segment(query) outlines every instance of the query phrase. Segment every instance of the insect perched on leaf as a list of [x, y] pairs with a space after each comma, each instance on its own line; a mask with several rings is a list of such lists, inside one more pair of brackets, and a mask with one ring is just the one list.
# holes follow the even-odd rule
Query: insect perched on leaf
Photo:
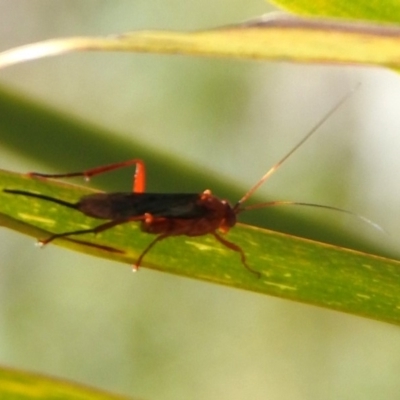
[[[206, 190], [201, 193], [145, 193], [145, 167], [142, 160], [136, 159], [78, 172], [63, 174], [53, 174], [29, 173], [31, 177], [46, 178], [64, 178], [82, 176], [88, 179], [93, 176], [121, 168], [135, 165], [136, 169], [134, 179], [133, 192], [99, 193], [86, 195], [76, 202], [72, 203], [53, 197], [28, 191], [11, 189], [3, 189], [6, 193], [37, 198], [55, 203], [78, 211], [90, 217], [108, 221], [93, 228], [57, 233], [38, 241], [43, 245], [47, 244], [56, 239], [78, 235], [103, 232], [118, 225], [130, 222], [141, 222], [141, 231], [157, 235], [153, 241], [143, 250], [136, 262], [135, 269], [139, 267], [145, 256], [155, 244], [171, 236], [185, 235], [194, 237], [210, 234], [224, 246], [238, 253], [245, 268], [259, 277], [260, 273], [251, 268], [247, 263], [245, 253], [241, 247], [221, 236], [219, 232], [226, 233], [236, 224], [238, 214], [244, 211], [279, 205], [298, 205], [324, 208], [352, 214], [372, 224], [369, 220], [345, 210], [334, 207], [315, 204], [289, 201], [274, 201], [245, 206], [242, 206], [266, 180], [342, 105], [351, 93], [347, 93], [313, 128], [302, 140], [277, 163], [233, 206], [227, 200], [223, 200], [213, 195], [210, 190]], [[94, 243], [90, 246], [98, 247]]]

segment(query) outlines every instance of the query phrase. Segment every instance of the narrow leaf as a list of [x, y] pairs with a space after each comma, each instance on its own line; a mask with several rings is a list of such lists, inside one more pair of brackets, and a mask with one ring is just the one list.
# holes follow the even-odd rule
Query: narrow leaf
[[[400, 323], [400, 262], [253, 227], [237, 224], [226, 237], [244, 250], [250, 266], [262, 275], [259, 279], [243, 267], [237, 253], [222, 246], [210, 235], [199, 237], [179, 237], [169, 238], [156, 245], [145, 258], [142, 266], [166, 272], [316, 305], [393, 323]], [[24, 190], [43, 194], [72, 202], [93, 190], [53, 180], [33, 179], [24, 175], [0, 171], [0, 223], [4, 226], [40, 238], [46, 238], [51, 233], [85, 229], [98, 225], [104, 221], [89, 218], [74, 210], [43, 200], [20, 195], [5, 193], [3, 189]], [[125, 263], [129, 266], [134, 263], [148, 243], [155, 237], [141, 232], [137, 223], [131, 223], [108, 230], [97, 235], [90, 234], [57, 241], [55, 243], [75, 250]]]
[[259, 19], [242, 24], [223, 27], [216, 29], [189, 33], [160, 31], [140, 31], [104, 37], [76, 37], [49, 40], [16, 48], [0, 53], [0, 68], [4, 68], [21, 62], [78, 51], [117, 51], [151, 53], [180, 54], [200, 56], [241, 58], [314, 63], [351, 64], [377, 65], [389, 67], [400, 67], [400, 27], [374, 24], [345, 23], [335, 20], [300, 19], [282, 15], [278, 16], [274, 14], [269, 18]]

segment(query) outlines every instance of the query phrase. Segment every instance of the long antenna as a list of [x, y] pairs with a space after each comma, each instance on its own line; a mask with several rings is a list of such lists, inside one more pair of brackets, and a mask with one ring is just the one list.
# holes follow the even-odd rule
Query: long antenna
[[251, 197], [254, 193], [275, 171], [297, 150], [328, 120], [351, 96], [355, 91], [359, 88], [360, 84], [357, 84], [354, 88], [341, 98], [331, 110], [326, 114], [323, 117], [307, 134], [304, 138], [299, 141], [284, 157], [268, 170], [264, 176], [237, 202], [234, 208], [236, 210], [238, 210], [241, 204], [242, 204]]
[[259, 203], [240, 208], [237, 212], [240, 212], [262, 208], [277, 206], [293, 205], [298, 206], [305, 206], [309, 207], [318, 208], [344, 213], [352, 216], [357, 218], [365, 223], [369, 224], [369, 225], [385, 234], [388, 234], [380, 225], [373, 221], [361, 215], [348, 210], [332, 206], [310, 203], [291, 201], [280, 200], [278, 201], [272, 201], [261, 203]]

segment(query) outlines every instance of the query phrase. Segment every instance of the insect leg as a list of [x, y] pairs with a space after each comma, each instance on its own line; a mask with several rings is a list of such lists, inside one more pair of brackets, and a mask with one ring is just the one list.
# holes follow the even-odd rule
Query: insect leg
[[69, 241], [86, 246], [99, 249], [106, 252], [123, 254], [126, 252], [125, 251], [115, 248], [108, 246], [96, 244], [89, 242], [81, 240], [73, 239], [68, 239]]
[[134, 271], [138, 270], [140, 265], [141, 264], [144, 257], [151, 249], [155, 244], [164, 239], [172, 235], [168, 234], [167, 232], [166, 234], [162, 234], [156, 237], [143, 251], [140, 255], [135, 264], [133, 267]]
[[70, 231], [51, 235], [47, 239], [39, 240], [40, 245], [45, 245], [51, 242], [56, 239], [70, 236], [75, 235], [79, 235], [91, 233], [95, 233], [96, 234], [102, 232], [111, 228], [117, 225], [133, 221], [131, 219], [125, 219], [121, 220], [112, 220], [97, 226], [93, 228], [80, 230]]
[[140, 159], [134, 159], [126, 161], [102, 166], [79, 172], [75, 172], [64, 174], [45, 174], [34, 172], [29, 173], [29, 176], [47, 178], [66, 178], [73, 177], [82, 176], [86, 179], [89, 179], [93, 176], [97, 175], [118, 169], [136, 165], [136, 169], [133, 181], [133, 192], [137, 192], [140, 193], [145, 191], [145, 167], [144, 162]]
[[241, 255], [241, 259], [242, 263], [246, 269], [250, 272], [254, 274], [259, 278], [261, 277], [261, 274], [257, 271], [254, 270], [247, 264], [245, 255], [242, 249], [237, 245], [227, 240], [221, 236], [216, 232], [212, 232], [212, 233], [217, 240], [218, 241], [223, 245], [228, 248], [239, 253]]

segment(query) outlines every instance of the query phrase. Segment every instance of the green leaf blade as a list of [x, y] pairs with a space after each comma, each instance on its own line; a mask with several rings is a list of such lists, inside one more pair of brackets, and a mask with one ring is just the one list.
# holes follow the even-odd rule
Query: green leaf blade
[[[182, 236], [167, 238], [156, 245], [145, 257], [143, 267], [193, 278], [324, 307], [397, 324], [400, 324], [400, 262], [295, 237], [246, 225], [238, 224], [225, 237], [245, 250], [248, 264], [262, 275], [259, 279], [241, 264], [239, 254], [219, 244], [212, 235], [197, 237]], [[50, 233], [70, 231], [96, 226], [105, 221], [89, 218], [77, 211], [35, 198], [5, 193], [3, 189], [17, 189], [40, 193], [73, 202], [93, 190], [53, 180], [33, 179], [24, 175], [0, 171], [0, 203], [1, 223], [5, 226], [41, 238], [46, 238]], [[135, 222], [119, 226], [96, 235], [86, 235], [55, 241], [55, 243], [85, 253], [132, 265], [155, 236], [143, 233]]]

